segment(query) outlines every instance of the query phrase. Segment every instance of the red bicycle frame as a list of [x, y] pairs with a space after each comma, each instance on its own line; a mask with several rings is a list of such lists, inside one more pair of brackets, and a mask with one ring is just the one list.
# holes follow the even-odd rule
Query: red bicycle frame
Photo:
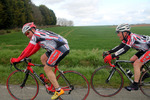
[[[28, 62], [27, 69], [28, 70], [38, 78], [46, 88], [48, 91], [55, 92], [55, 88], [54, 87], [52, 83], [50, 86], [49, 86], [43, 82], [40, 78], [35, 72], [32, 68], [31, 66], [40, 66], [38, 64], [34, 64], [30, 62]], [[58, 69], [58, 65], [57, 65], [53, 68], [55, 68], [54, 73], [56, 76], [57, 70], [60, 74], [60, 76], [61, 74], [63, 78], [70, 84], [68, 80], [64, 77], [63, 73]], [[68, 91], [73, 90], [68, 86], [67, 87], [63, 87], [61, 88], [65, 91]]]

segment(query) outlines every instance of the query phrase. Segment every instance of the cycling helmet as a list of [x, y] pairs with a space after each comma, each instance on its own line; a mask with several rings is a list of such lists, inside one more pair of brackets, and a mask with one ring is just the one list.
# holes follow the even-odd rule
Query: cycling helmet
[[23, 26], [22, 30], [23, 34], [26, 34], [24, 33], [32, 28], [36, 28], [36, 27], [33, 22], [29, 22], [31, 23], [27, 23]]
[[116, 32], [129, 32], [130, 30], [131, 29], [129, 24], [121, 24], [116, 27]]

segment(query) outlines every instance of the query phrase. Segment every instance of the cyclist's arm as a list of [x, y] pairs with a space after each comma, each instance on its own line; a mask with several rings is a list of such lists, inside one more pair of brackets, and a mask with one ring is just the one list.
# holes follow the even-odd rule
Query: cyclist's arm
[[115, 52], [119, 50], [125, 46], [124, 42], [123, 44], [122, 42], [121, 44], [117, 46], [111, 50], [108, 51], [110, 54]]
[[40, 49], [40, 45], [37, 43], [32, 50], [27, 56], [28, 57], [29, 57], [34, 54]]
[[18, 62], [24, 58], [28, 56], [28, 55], [32, 50], [35, 46], [35, 44], [29, 43], [28, 45], [21, 54], [16, 60], [16, 62]]
[[119, 56], [127, 52], [130, 48], [130, 46], [126, 45], [124, 47], [120, 49], [116, 52], [114, 53], [116, 54], [112, 54], [112, 58]]

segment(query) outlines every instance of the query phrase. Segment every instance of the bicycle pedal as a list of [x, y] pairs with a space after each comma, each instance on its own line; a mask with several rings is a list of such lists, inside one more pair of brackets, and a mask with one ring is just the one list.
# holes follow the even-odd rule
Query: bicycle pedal
[[53, 93], [55, 92], [52, 92], [46, 89], [46, 92], [51, 95], [55, 94]]

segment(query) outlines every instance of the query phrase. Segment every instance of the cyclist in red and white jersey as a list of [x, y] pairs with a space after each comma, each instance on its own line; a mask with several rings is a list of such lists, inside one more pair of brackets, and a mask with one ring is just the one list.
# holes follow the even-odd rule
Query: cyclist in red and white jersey
[[[138, 51], [134, 56], [130, 58], [130, 61], [134, 61], [133, 65], [134, 69], [134, 83], [131, 85], [124, 88], [128, 90], [129, 91], [134, 90], [138, 90], [138, 85], [140, 77], [141, 71], [140, 72], [142, 65], [150, 60], [150, 37], [148, 36], [135, 34], [135, 33], [130, 32], [130, 25], [128, 24], [121, 24], [116, 27], [116, 32], [118, 36], [122, 42], [120, 45], [108, 51], [107, 50], [107, 54], [110, 54], [104, 58], [104, 61], [105, 63], [108, 62], [115, 57], [119, 56], [125, 53], [131, 48], [133, 48], [137, 50]], [[146, 75], [145, 74], [144, 78], [150, 77], [150, 76], [147, 72]], [[115, 54], [112, 54], [113, 53]]]
[[41, 47], [47, 50], [45, 51], [48, 51], [41, 56], [41, 61], [44, 66], [44, 70], [48, 78], [54, 86], [56, 90], [55, 94], [53, 95], [51, 99], [55, 99], [57, 98], [64, 93], [63, 89], [60, 88], [58, 83], [56, 79], [56, 77], [53, 71], [53, 67], [59, 63], [69, 52], [69, 48], [67, 40], [61, 36], [53, 32], [44, 30], [36, 29], [36, 27], [33, 22], [32, 22], [25, 24], [22, 29], [23, 34], [25, 34], [30, 40], [29, 44], [28, 45], [21, 54], [18, 58], [11, 58], [11, 63], [19, 62], [21, 60], [26, 57], [28, 57], [32, 55], [37, 52], [40, 48]]

